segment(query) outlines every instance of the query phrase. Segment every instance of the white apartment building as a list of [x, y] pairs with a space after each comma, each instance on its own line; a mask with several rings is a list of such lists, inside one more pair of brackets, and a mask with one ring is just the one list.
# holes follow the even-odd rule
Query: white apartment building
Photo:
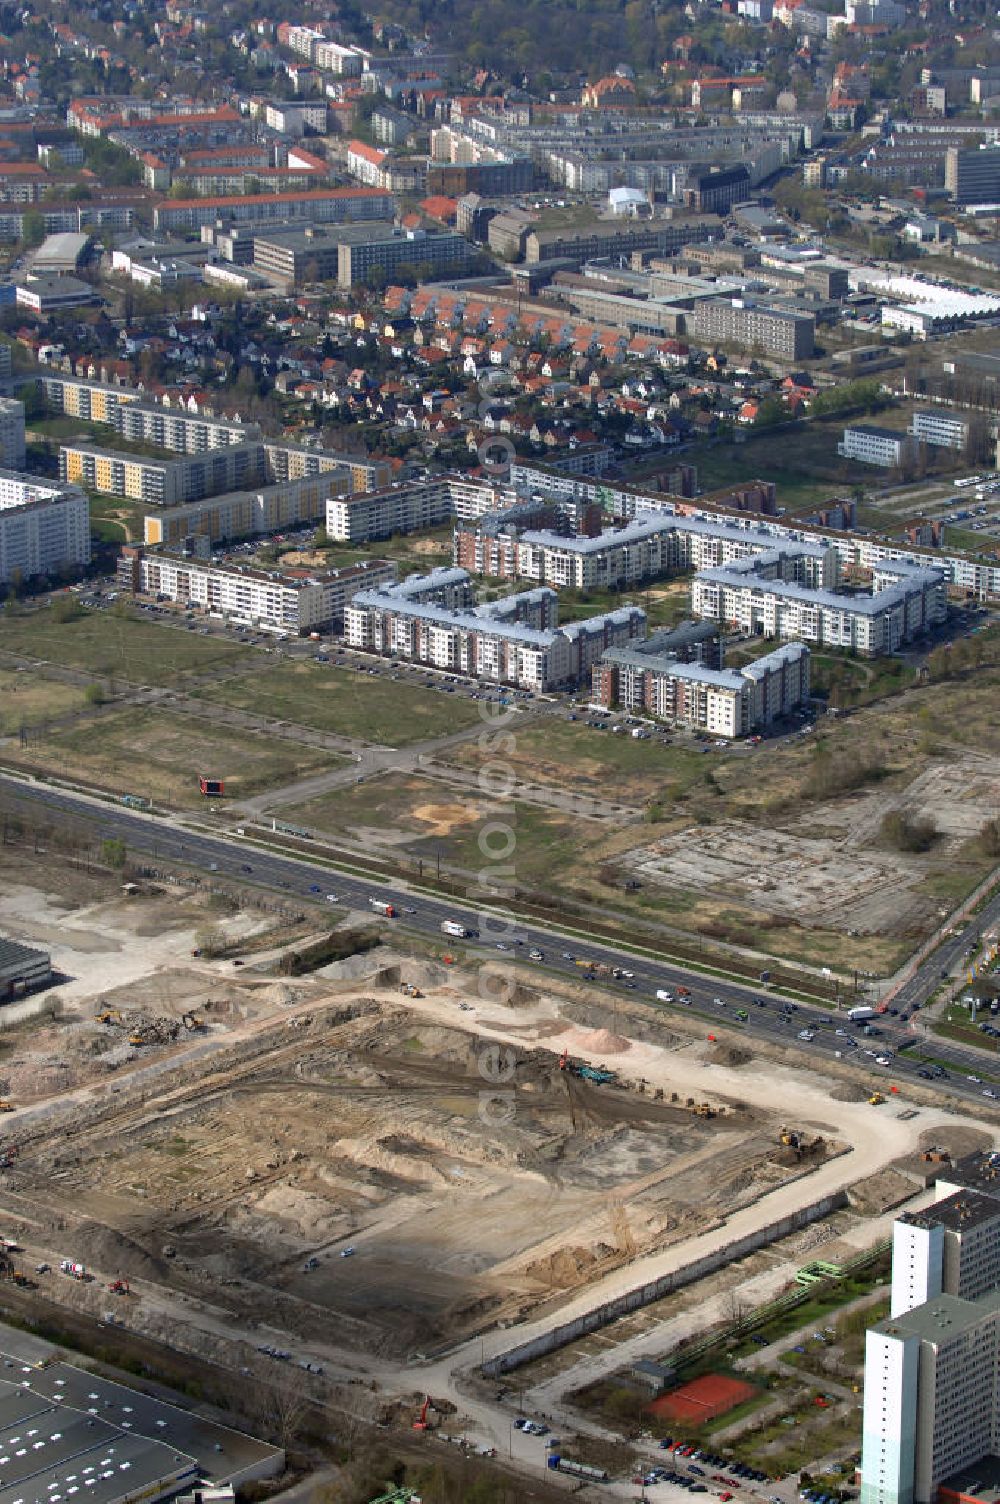
[[23, 403], [13, 398], [0, 398], [0, 467], [19, 472], [25, 468], [25, 411]]
[[[703, 569], [775, 551], [774, 538], [753, 535], [725, 523], [678, 516], [667, 512], [640, 515], [622, 527], [610, 529], [594, 537], [566, 537], [551, 531], [525, 531], [516, 542], [516, 576], [579, 589], [629, 587], [661, 575], [672, 569]], [[791, 577], [805, 584], [833, 588], [839, 579], [837, 554], [825, 544], [789, 543], [780, 546]]]
[[867, 657], [893, 653], [912, 637], [945, 619], [948, 605], [942, 571], [905, 564], [885, 565], [873, 574], [872, 596], [839, 595], [827, 590], [805, 586], [784, 577], [783, 550], [777, 549], [743, 561], [735, 561], [725, 568], [704, 570], [692, 580], [692, 611], [695, 616], [720, 621], [749, 634], [800, 640], [816, 646], [840, 647]]
[[890, 1316], [867, 1332], [862, 1461], [861, 1504], [934, 1504], [939, 1489], [952, 1475], [997, 1452], [1000, 1421], [1000, 1184], [987, 1186], [984, 1176], [991, 1174], [996, 1156], [986, 1156], [987, 1162], [971, 1175], [983, 1188], [950, 1184], [947, 1172], [937, 1185], [946, 1195], [920, 1212], [902, 1215], [894, 1222]]
[[743, 736], [809, 702], [809, 651], [802, 643], [784, 644], [771, 653], [739, 669], [715, 669], [698, 662], [682, 662], [670, 656], [645, 652], [642, 647], [609, 649], [593, 672], [593, 699], [602, 705], [650, 715], [669, 724], [707, 731], [712, 735], [730, 738]]
[[536, 463], [516, 460], [510, 466], [510, 494], [514, 497], [554, 498], [579, 504], [594, 501], [613, 505], [617, 514], [633, 517], [649, 514], [688, 515], [688, 521], [697, 519], [719, 525], [724, 515], [726, 526], [775, 544], [784, 540], [817, 544], [836, 551], [842, 566], [871, 571], [884, 564], [904, 563], [941, 570], [949, 584], [984, 597], [1000, 597], [1000, 563], [959, 553], [947, 553], [888, 542], [856, 532], [828, 530], [750, 513], [694, 512], [690, 504], [661, 493], [647, 492], [585, 476], [564, 474]]
[[993, 1195], [964, 1187], [922, 1211], [901, 1216], [894, 1223], [890, 1315], [898, 1316], [945, 1293], [972, 1301], [1000, 1287], [1000, 1201]]
[[91, 556], [89, 506], [86, 495], [75, 486], [43, 481], [37, 477], [2, 469], [0, 473], [0, 584], [19, 578], [25, 580], [87, 565]]
[[908, 432], [916, 442], [960, 451], [964, 450], [968, 439], [969, 427], [968, 419], [946, 411], [930, 410], [918, 410], [913, 413]]
[[119, 404], [115, 416], [114, 427], [127, 440], [148, 443], [182, 453], [193, 454], [231, 445], [242, 445], [253, 441], [260, 442], [260, 432], [257, 425], [190, 414], [159, 406], [137, 403]]
[[282, 101], [268, 102], [265, 109], [265, 121], [268, 126], [279, 133], [297, 138], [302, 136], [307, 128], [321, 134], [326, 134], [328, 109], [325, 101]]
[[139, 592], [192, 605], [256, 628], [298, 636], [342, 620], [351, 599], [360, 590], [392, 584], [397, 571], [391, 561], [369, 560], [341, 569], [305, 574], [239, 564], [215, 563], [160, 552], [142, 554], [139, 564]]
[[355, 649], [391, 655], [493, 683], [506, 683], [538, 693], [588, 680], [593, 666], [608, 649], [645, 636], [646, 614], [632, 606], [560, 627], [535, 625], [538, 621], [554, 620], [554, 604], [551, 591], [532, 591], [489, 606], [454, 608], [419, 598], [419, 576], [417, 596], [412, 581], [399, 588], [358, 592], [345, 611], [344, 643]]
[[316, 43], [313, 59], [320, 70], [344, 77], [359, 77], [363, 70], [363, 60], [361, 54], [356, 50], [328, 40], [324, 40]]
[[450, 473], [424, 479], [396, 483], [382, 490], [332, 498], [327, 507], [326, 530], [333, 540], [347, 542], [363, 542], [387, 538], [393, 534], [417, 531], [441, 525], [453, 519], [469, 520], [495, 508], [497, 504], [498, 490], [489, 483]]
[[898, 467], [915, 455], [915, 445], [908, 433], [872, 425], [858, 424], [845, 427], [842, 439], [838, 444], [838, 455], [885, 468]]
[[934, 1504], [939, 1487], [953, 1474], [996, 1452], [998, 1432], [997, 1392], [1000, 1363], [1000, 1293], [994, 1291], [972, 1302], [945, 1293], [899, 1317], [890, 1317], [869, 1330], [866, 1342], [861, 1504]]

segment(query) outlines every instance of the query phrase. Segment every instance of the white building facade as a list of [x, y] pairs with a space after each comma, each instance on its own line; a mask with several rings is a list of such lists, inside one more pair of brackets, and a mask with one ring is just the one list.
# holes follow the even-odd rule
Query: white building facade
[[89, 563], [91, 555], [89, 505], [86, 495], [75, 486], [42, 481], [34, 476], [3, 470], [0, 474], [0, 584], [66, 571], [75, 571]]

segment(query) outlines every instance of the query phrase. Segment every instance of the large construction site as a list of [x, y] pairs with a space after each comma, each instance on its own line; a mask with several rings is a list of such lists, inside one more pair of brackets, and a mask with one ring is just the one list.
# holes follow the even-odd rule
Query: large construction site
[[[692, 1036], [659, 1029], [656, 1049], [676, 1064], [676, 1085], [652, 1077], [645, 1048], [614, 1032], [594, 1001], [569, 983], [544, 990], [501, 973], [463, 973], [430, 953], [408, 956], [386, 946], [293, 980], [277, 975], [281, 955], [312, 925], [237, 909], [218, 921], [227, 953], [214, 961], [196, 954], [205, 897], [195, 886], [155, 884], [136, 889], [40, 863], [48, 891], [9, 884], [1, 918], [27, 938], [48, 941], [66, 982], [40, 998], [0, 1036], [0, 1082], [13, 1113], [5, 1119], [0, 1231], [24, 1248], [23, 1265], [68, 1259], [95, 1273], [95, 1282], [33, 1276], [60, 1300], [107, 1304], [99, 1286], [120, 1279], [141, 1295], [129, 1305], [129, 1320], [166, 1308], [172, 1295], [201, 1298], [251, 1328], [266, 1292], [270, 1320], [290, 1333], [363, 1352], [428, 1353], [484, 1328], [512, 1324], [553, 1305], [642, 1253], [668, 1248], [820, 1166], [844, 1147], [823, 1123], [805, 1124], [793, 1148], [779, 1116], [707, 1081], [693, 1096], [686, 1086], [703, 1045]], [[498, 1078], [491, 1059], [500, 1039], [511, 1054]]]

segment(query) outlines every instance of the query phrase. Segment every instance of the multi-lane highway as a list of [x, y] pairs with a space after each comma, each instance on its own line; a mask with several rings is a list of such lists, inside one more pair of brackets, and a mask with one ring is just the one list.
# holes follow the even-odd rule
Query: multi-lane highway
[[[978, 1049], [915, 1035], [900, 1018], [886, 1014], [874, 1021], [880, 1033], [873, 1037], [848, 1020], [846, 1011], [787, 1003], [766, 991], [650, 959], [625, 948], [562, 934], [556, 929], [510, 917], [501, 907], [483, 908], [419, 891], [404, 882], [390, 883], [336, 870], [314, 859], [274, 853], [235, 835], [204, 833], [173, 818], [145, 815], [54, 787], [0, 775], [6, 802], [24, 805], [26, 817], [44, 810], [92, 821], [101, 838], [120, 838], [134, 856], [142, 854], [155, 863], [176, 863], [261, 886], [279, 894], [330, 905], [331, 916], [352, 909], [373, 914], [372, 899], [393, 902], [398, 916], [389, 922], [449, 944], [441, 929], [442, 920], [454, 920], [476, 935], [450, 944], [581, 982], [589, 977], [596, 999], [606, 1000], [612, 1024], [616, 997], [638, 1000], [699, 1020], [710, 1035], [718, 1025], [738, 1030], [752, 1038], [781, 1042], [818, 1061], [839, 1058], [862, 1067], [866, 1083], [884, 1090], [911, 1080], [928, 1067], [925, 1055], [948, 1073], [932, 1083], [939, 1089], [969, 1100], [1000, 1089], [1000, 1063], [993, 1040]], [[906, 985], [895, 1006], [908, 1010], [925, 1001], [937, 987], [943, 969], [955, 967], [972, 935], [950, 936]], [[676, 993], [679, 986], [690, 990], [684, 1005], [657, 1001], [657, 990]], [[1000, 913], [1000, 895], [979, 914], [976, 930]], [[583, 962], [601, 963], [624, 973], [617, 978], [595, 974]]]

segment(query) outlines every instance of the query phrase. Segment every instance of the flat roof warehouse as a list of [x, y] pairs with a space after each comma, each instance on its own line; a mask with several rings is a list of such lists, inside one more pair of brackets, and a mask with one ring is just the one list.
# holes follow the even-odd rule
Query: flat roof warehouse
[[19, 1356], [4, 1356], [0, 1382], [0, 1504], [130, 1504], [141, 1497], [145, 1504], [172, 1496], [208, 1478], [214, 1483], [236, 1483], [280, 1473], [285, 1463], [281, 1450], [197, 1415], [62, 1362], [46, 1362], [50, 1348], [40, 1360], [38, 1339], [4, 1328], [0, 1336], [5, 1348], [31, 1355], [28, 1363]]

